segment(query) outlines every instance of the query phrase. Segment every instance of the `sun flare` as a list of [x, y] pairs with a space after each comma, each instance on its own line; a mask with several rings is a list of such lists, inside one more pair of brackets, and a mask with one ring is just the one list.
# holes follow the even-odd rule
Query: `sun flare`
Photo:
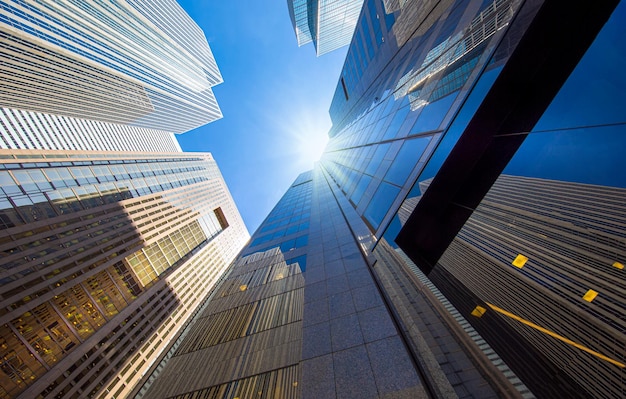
[[300, 143], [300, 147], [298, 153], [298, 155], [302, 161], [312, 166], [316, 161], [320, 160], [328, 141], [327, 133], [323, 131], [315, 131], [313, 130], [304, 134]]

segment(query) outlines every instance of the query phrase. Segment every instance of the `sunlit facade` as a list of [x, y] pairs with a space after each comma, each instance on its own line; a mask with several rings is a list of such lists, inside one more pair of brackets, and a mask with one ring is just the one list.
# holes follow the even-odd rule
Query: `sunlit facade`
[[[0, 33], [2, 39], [0, 47], [0, 103], [5, 119], [37, 120], [52, 119], [51, 125], [69, 123], [67, 118], [96, 121], [101, 130], [111, 125], [109, 135], [116, 135], [122, 125], [154, 135], [184, 132], [222, 117], [211, 88], [223, 81], [203, 32], [175, 1], [136, 0], [121, 2], [33, 2], [21, 0], [12, 0], [1, 4]], [[7, 108], [26, 112], [26, 116], [11, 116]], [[39, 148], [12, 145], [5, 142], [10, 148]], [[49, 135], [43, 127], [39, 134]], [[107, 150], [93, 147], [89, 150]]]
[[[391, 321], [363, 258], [329, 186], [320, 170], [302, 173], [293, 183], [259, 228], [190, 326], [173, 345], [165, 361], [155, 367], [135, 397], [155, 399], [167, 398], [188, 399], [201, 397], [250, 398], [285, 398], [378, 397], [425, 397], [425, 386], [411, 364], [410, 357]], [[390, 363], [384, 353], [393, 353], [394, 361]]]
[[69, 116], [54, 115], [8, 108], [0, 108], [0, 148], [7, 149], [31, 149], [64, 150], [103, 151], [143, 151], [180, 152], [181, 149], [174, 134], [165, 131], [121, 124], [114, 124], [100, 121], [68, 117]]
[[1, 398], [67, 397], [123, 398], [184, 325], [249, 237], [246, 229], [215, 162], [210, 154], [8, 150], [0, 150], [0, 245], [2, 257], [0, 326]]
[[317, 57], [349, 44], [351, 39], [363, 4], [363, 0], [320, 0], [316, 1], [296, 0], [287, 0], [290, 15], [299, 47], [312, 41], [315, 46]]

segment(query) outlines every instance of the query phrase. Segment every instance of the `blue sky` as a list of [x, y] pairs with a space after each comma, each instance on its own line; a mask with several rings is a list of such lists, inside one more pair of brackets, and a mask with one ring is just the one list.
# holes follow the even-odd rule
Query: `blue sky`
[[328, 111], [348, 47], [317, 58], [312, 44], [298, 48], [289, 16], [286, 0], [258, 1], [214, 1], [178, 0], [180, 4], [204, 31], [225, 82], [213, 88], [224, 117], [212, 123], [178, 136], [178, 141], [184, 151], [211, 152], [217, 162], [251, 235], [299, 173], [310, 169], [321, 152], [320, 142], [324, 143], [331, 124]]

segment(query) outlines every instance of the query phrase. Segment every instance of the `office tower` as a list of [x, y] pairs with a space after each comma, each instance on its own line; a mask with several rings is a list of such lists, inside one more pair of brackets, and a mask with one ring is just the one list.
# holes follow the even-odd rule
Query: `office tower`
[[[538, 1], [473, 1], [405, 2], [366, 0], [330, 108], [333, 125], [327, 150], [313, 172], [301, 175], [259, 228], [194, 323], [172, 347], [166, 360], [155, 366], [136, 397], [169, 398], [275, 396], [314, 398], [353, 397], [624, 397], [624, 337], [618, 309], [623, 309], [623, 235], [614, 228], [624, 220], [605, 221], [623, 212], [623, 192], [596, 186], [625, 186], [620, 148], [624, 148], [623, 94], [626, 57], [622, 40], [626, 7], [615, 2], [581, 6]], [[588, 183], [583, 187], [568, 183], [534, 182], [517, 177], [504, 193], [482, 200], [502, 173], [527, 174]], [[483, 210], [491, 201], [508, 210], [502, 219], [500, 210], [487, 223]], [[239, 327], [219, 336], [211, 321], [226, 319]], [[551, 218], [560, 228], [535, 223], [532, 212]], [[586, 189], [596, 206], [573, 192]], [[581, 209], [567, 217], [562, 214], [575, 202]], [[220, 359], [215, 371], [197, 366]], [[545, 302], [548, 290], [551, 303], [544, 308], [528, 309]], [[538, 268], [549, 257], [560, 263]], [[512, 295], [499, 303], [499, 291]], [[595, 260], [583, 269], [580, 259]], [[585, 328], [573, 334], [567, 327]], [[596, 219], [585, 216], [588, 206]], [[601, 249], [603, 259], [589, 245]]]
[[316, 55], [320, 56], [349, 44], [353, 34], [364, 0], [323, 0], [317, 1], [295, 0], [287, 0], [289, 12], [296, 36], [298, 47], [313, 41], [316, 51]]
[[180, 152], [181, 149], [173, 133], [159, 130], [119, 124], [114, 124], [98, 121], [47, 114], [8, 108], [0, 108], [0, 148], [7, 149], [27, 149], [117, 151], [141, 151]]
[[200, 305], [205, 296], [248, 239], [248, 234], [216, 164], [210, 154], [15, 150], [0, 150], [0, 200], [0, 243], [2, 262], [0, 297], [2, 304], [0, 312], [0, 398], [62, 397], [67, 398], [123, 398]]
[[[622, 227], [626, 221], [626, 189], [507, 175], [501, 175], [443, 255], [429, 276], [457, 308], [471, 313], [477, 304], [492, 311], [475, 320], [476, 327], [503, 357], [516, 360], [521, 365], [519, 375], [524, 380], [532, 380], [534, 372], [556, 375], [553, 392], [571, 397], [621, 397], [625, 391], [624, 368], [626, 364], [624, 305], [625, 296], [623, 263], [626, 258], [626, 239]], [[519, 318], [548, 330], [550, 334], [521, 322]], [[558, 337], [566, 338], [581, 346], [575, 346]], [[576, 386], [579, 392], [569, 392]]]
[[181, 133], [220, 118], [221, 114], [212, 90], [222, 79], [203, 32], [174, 0], [161, 1], [141, 0], [99, 3], [35, 2], [13, 0], [2, 3], [0, 59], [0, 148], [33, 149], [157, 151], [180, 151], [173, 133]]
[[[343, 397], [425, 397], [434, 390], [440, 394], [455, 394], [445, 377], [440, 379], [436, 368], [427, 368], [428, 377], [417, 370], [376, 286], [342, 206], [335, 198], [337, 189], [332, 187], [320, 168], [300, 175], [261, 225], [219, 286], [214, 289], [206, 307], [200, 311], [165, 363], [154, 367], [153, 375], [135, 397], [156, 398], [235, 397], [284, 398], [305, 397], [322, 398]], [[477, 387], [497, 398], [495, 392], [476, 369], [470, 367], [459, 382], [460, 390]], [[450, 340], [448, 353], [440, 355], [451, 361], [470, 362], [456, 341]], [[431, 322], [425, 334], [435, 343], [431, 333], [442, 338], [445, 329], [441, 322]], [[423, 358], [436, 356], [425, 346], [421, 348]], [[432, 309], [423, 309], [433, 318]]]

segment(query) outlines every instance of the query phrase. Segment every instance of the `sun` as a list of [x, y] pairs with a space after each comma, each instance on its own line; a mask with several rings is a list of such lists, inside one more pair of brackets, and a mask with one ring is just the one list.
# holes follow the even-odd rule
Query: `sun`
[[300, 143], [299, 156], [301, 159], [312, 167], [315, 162], [319, 161], [326, 147], [328, 140], [327, 132], [312, 130], [304, 133]]
[[328, 111], [322, 106], [315, 107], [300, 105], [295, 99], [282, 114], [280, 118], [272, 118], [272, 122], [276, 128], [274, 137], [280, 137], [276, 142], [278, 147], [276, 152], [281, 154], [285, 162], [284, 165], [300, 173], [314, 168], [316, 162], [320, 160], [328, 142], [328, 133], [332, 125]]

